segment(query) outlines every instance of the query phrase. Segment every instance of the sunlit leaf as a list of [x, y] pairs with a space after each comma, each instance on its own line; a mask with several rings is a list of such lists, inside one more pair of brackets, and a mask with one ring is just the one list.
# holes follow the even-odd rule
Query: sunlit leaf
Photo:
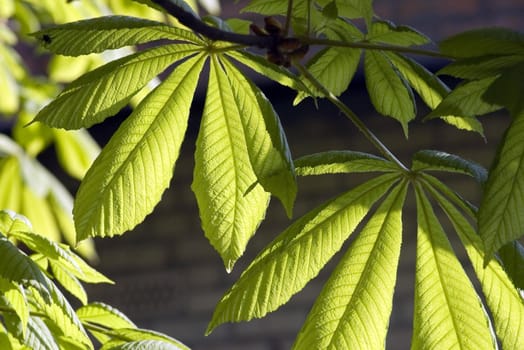
[[1, 294], [9, 304], [9, 306], [13, 309], [20, 321], [22, 329], [22, 335], [27, 331], [27, 326], [29, 318], [29, 308], [24, 289], [20, 284], [15, 284], [10, 281], [0, 277], [0, 290]]
[[448, 216], [466, 248], [466, 250], [471, 261], [476, 274], [481, 283], [483, 292], [491, 315], [493, 316], [496, 333], [503, 349], [521, 349], [524, 345], [524, 334], [520, 331], [524, 326], [524, 302], [498, 261], [496, 259], [492, 259], [484, 266], [483, 244], [480, 238], [471, 225], [456, 209], [454, 206], [439, 193], [430, 188], [431, 192], [435, 197]]
[[89, 322], [112, 329], [129, 328], [136, 328], [136, 325], [125, 315], [117, 309], [105, 304], [98, 302], [94, 302], [79, 308], [76, 312], [79, 318], [83, 322]]
[[259, 182], [265, 190], [279, 198], [286, 209], [288, 216], [291, 217], [297, 189], [292, 158], [283, 129], [278, 116], [271, 103], [259, 88], [250, 81], [228, 61], [224, 60], [222, 62], [226, 68], [226, 73], [231, 85], [238, 109], [240, 114], [251, 164]]
[[249, 240], [253, 235], [264, 216], [268, 204], [269, 196], [259, 184], [251, 165], [243, 123], [239, 116], [239, 111], [231, 85], [226, 74], [215, 60], [212, 62], [203, 117], [198, 137], [195, 158], [194, 178], [192, 188], [196, 196], [204, 233], [221, 256], [227, 271], [231, 271], [235, 262], [243, 253]]
[[524, 131], [524, 113], [514, 119], [505, 136], [489, 175], [480, 207], [478, 216], [479, 234], [484, 242], [487, 262], [500, 247], [524, 235], [524, 217], [521, 210], [524, 206], [524, 139], [522, 135]]
[[87, 304], [88, 300], [87, 294], [85, 290], [79, 280], [72, 274], [68, 271], [62, 268], [59, 264], [50, 261], [50, 264], [54, 277], [59, 284], [72, 295], [76, 297], [83, 305]]
[[385, 194], [397, 179], [397, 174], [387, 174], [371, 180], [314, 209], [292, 224], [260, 253], [231, 288], [222, 298], [215, 309], [213, 317], [208, 327], [208, 333], [222, 323], [243, 321], [262, 317], [281, 306], [305, 286], [307, 282], [317, 275], [322, 268], [341, 247], [344, 242], [356, 228], [376, 201]]
[[328, 151], [304, 156], [295, 160], [295, 164], [297, 175], [304, 176], [342, 173], [373, 172], [388, 172], [397, 171], [398, 167], [391, 162], [383, 158], [371, 154], [354, 151]]
[[175, 344], [160, 340], [136, 340], [138, 341], [133, 341], [113, 346], [105, 346], [100, 349], [103, 350], [178, 350], [187, 349], [184, 345], [184, 347], [176, 345]]
[[478, 183], [482, 185], [486, 182], [488, 175], [487, 170], [480, 165], [472, 161], [464, 159], [456, 155], [447, 153], [442, 151], [428, 150], [420, 150], [413, 157], [413, 163], [412, 170], [421, 170], [428, 171], [426, 170], [442, 171], [460, 173], [473, 177]]
[[382, 53], [369, 50], [365, 53], [364, 65], [366, 84], [372, 103], [378, 112], [384, 115], [389, 116], [399, 121], [403, 127], [404, 133], [407, 137], [408, 131], [408, 125], [409, 121], [415, 118], [416, 111], [413, 94], [406, 81], [400, 76], [397, 73], [387, 58]]
[[31, 317], [28, 324], [28, 331], [23, 342], [29, 349], [36, 350], [60, 350], [53, 335], [43, 320], [37, 317]]
[[182, 350], [189, 350], [189, 348], [179, 341], [160, 333], [148, 330], [131, 328], [121, 328], [119, 329], [114, 329], [111, 333], [114, 337], [109, 341], [104, 343], [103, 349], [112, 349], [116, 346], [121, 346], [127, 343], [148, 340], [154, 340], [176, 346]]
[[72, 176], [78, 179], [82, 179], [88, 169], [100, 151], [100, 147], [96, 143], [85, 130], [69, 131], [54, 129], [53, 131], [55, 138], [55, 145], [60, 165]]
[[16, 212], [20, 211], [21, 202], [22, 180], [20, 176], [20, 168], [18, 160], [12, 156], [0, 159], [0, 209], [9, 209]]
[[405, 183], [396, 187], [387, 197], [353, 243], [323, 288], [295, 342], [294, 349], [380, 349], [384, 346], [391, 310], [402, 237], [402, 227], [401, 210], [407, 187]]
[[191, 102], [204, 59], [199, 56], [188, 60], [176, 68], [174, 72], [145, 99], [141, 103], [118, 129], [87, 173], [78, 191], [73, 212], [79, 241], [89, 237], [101, 237], [119, 235], [133, 228], [151, 212], [168, 186], [185, 132]]
[[101, 52], [107, 50], [164, 39], [171, 40], [181, 40], [196, 43], [202, 43], [201, 39], [192, 32], [183, 29], [172, 27], [163, 23], [140, 18], [121, 16], [106, 16], [78, 21], [50, 27], [33, 34], [44, 47], [56, 54], [72, 56]]
[[173, 63], [198, 51], [194, 45], [186, 44], [172, 44], [157, 47], [121, 58], [86, 74], [70, 84], [49, 104], [41, 110], [35, 118], [35, 121], [41, 121], [50, 126], [71, 129], [78, 129], [82, 127], [87, 127], [100, 122], [106, 118], [115, 114], [128, 103], [131, 98], [135, 94], [153, 78]]
[[426, 196], [419, 186], [416, 190], [418, 227], [417, 240], [417, 251], [415, 295], [414, 328], [412, 342], [412, 348], [434, 349], [449, 348], [474, 349], [495, 349], [496, 345], [492, 337], [488, 318], [472, 285], [456, 256]]

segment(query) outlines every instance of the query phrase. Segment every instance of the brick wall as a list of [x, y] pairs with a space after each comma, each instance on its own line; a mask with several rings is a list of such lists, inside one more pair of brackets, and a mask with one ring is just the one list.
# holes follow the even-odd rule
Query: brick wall
[[[173, 183], [154, 212], [134, 231], [120, 238], [97, 240], [101, 261], [99, 268], [118, 283], [114, 286], [94, 286], [89, 288], [91, 299], [105, 301], [120, 308], [141, 326], [165, 332], [178, 338], [195, 349], [228, 349], [277, 350], [289, 348], [307, 313], [339, 255], [328, 265], [326, 269], [289, 303], [266, 318], [248, 323], [220, 326], [209, 338], [203, 335], [217, 301], [236, 279], [256, 253], [289, 224], [279, 203], [273, 200], [265, 221], [248, 247], [246, 255], [239, 261], [231, 275], [226, 274], [219, 256], [208, 243], [200, 228], [196, 203], [189, 187], [192, 180], [193, 155], [197, 124], [194, 119], [176, 168]], [[457, 131], [439, 121], [424, 123], [416, 120], [411, 127], [409, 140], [404, 139], [399, 125], [387, 118], [377, 116], [371, 109], [363, 92], [363, 83], [357, 80], [352, 86], [353, 92], [344, 98], [349, 104], [402, 160], [407, 162], [415, 150], [422, 148], [436, 148], [454, 152], [488, 166], [493, 155], [492, 148], [507, 125], [509, 119], [501, 114], [483, 117], [488, 143], [475, 134]], [[524, 4], [520, 1], [497, 1], [471, 0], [430, 2], [432, 1], [376, 1], [377, 13], [398, 23], [413, 25], [437, 39], [466, 28], [482, 25], [505, 25], [515, 28], [522, 28]], [[322, 150], [337, 149], [349, 149], [374, 152], [372, 148], [347, 120], [326, 103], [321, 103], [319, 112], [315, 110], [310, 102], [305, 102], [298, 110], [292, 109], [289, 94], [278, 88], [272, 87], [267, 91], [274, 99], [288, 134], [288, 140], [295, 157]], [[415, 239], [414, 222], [415, 216], [413, 199], [410, 194], [406, 207], [404, 241], [388, 342], [390, 348], [409, 348], [411, 333]], [[299, 194], [295, 209], [295, 218], [335, 195], [359, 183], [364, 177], [357, 175], [334, 175], [327, 178], [299, 178]], [[448, 177], [448, 183], [466, 193], [468, 199], [478, 201], [476, 185], [466, 177]], [[447, 9], [448, 2], [453, 9]]]

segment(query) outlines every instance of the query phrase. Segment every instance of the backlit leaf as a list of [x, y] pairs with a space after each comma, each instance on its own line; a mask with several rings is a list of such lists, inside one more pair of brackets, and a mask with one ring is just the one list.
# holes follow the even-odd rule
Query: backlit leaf
[[371, 180], [312, 210], [292, 224], [260, 253], [231, 288], [222, 298], [215, 309], [213, 317], [208, 327], [208, 333], [221, 324], [227, 322], [237, 322], [262, 317], [280, 307], [305, 286], [324, 266], [341, 247], [344, 242], [356, 228], [376, 201], [383, 196], [398, 178], [397, 174], [386, 174]]
[[516, 287], [521, 290], [524, 290], [524, 247], [517, 241], [513, 241], [503, 246], [499, 251], [499, 257], [506, 272]]
[[440, 349], [444, 348], [477, 349], [496, 349], [495, 344], [492, 338], [488, 318], [472, 285], [456, 256], [426, 196], [418, 186], [416, 190], [418, 227], [417, 240], [417, 251], [415, 295], [414, 328], [412, 342], [412, 349]]
[[140, 18], [121, 16], [106, 16], [78, 21], [50, 27], [33, 34], [41, 43], [45, 47], [56, 54], [72, 56], [101, 52], [107, 50], [164, 39], [171, 40], [181, 40], [196, 43], [202, 43], [201, 39], [192, 32], [183, 29], [172, 27], [163, 23]]
[[371, 101], [378, 112], [384, 115], [389, 116], [399, 121], [403, 127], [404, 133], [407, 137], [408, 131], [408, 125], [409, 121], [415, 118], [416, 111], [412, 92], [407, 83], [401, 76], [399, 76], [387, 58], [382, 53], [369, 50], [365, 54], [364, 65], [366, 85], [370, 96]]
[[88, 299], [87, 294], [81, 283], [79, 281], [75, 276], [63, 268], [58, 264], [54, 262], [50, 262], [50, 265], [53, 272], [53, 276], [60, 285], [72, 295], [76, 297], [83, 305], [87, 304]]
[[130, 342], [134, 342], [148, 340], [155, 340], [159, 341], [176, 346], [180, 349], [185, 350], [189, 350], [189, 348], [182, 343], [177, 340], [160, 333], [148, 330], [131, 328], [121, 328], [119, 329], [115, 329], [110, 333], [115, 336], [109, 341], [104, 343], [104, 345], [101, 350], [104, 349], [112, 349], [116, 346], [120, 346]]
[[102, 350], [178, 350], [187, 349], [186, 347], [182, 347], [165, 341], [159, 340], [139, 340], [125, 343], [113, 346], [105, 346], [100, 349]]
[[297, 175], [303, 176], [344, 173], [365, 172], [390, 172], [398, 170], [397, 166], [391, 162], [383, 158], [370, 154], [354, 151], [328, 151], [301, 157], [295, 160], [295, 164]]
[[196, 147], [194, 177], [192, 188], [197, 199], [202, 226], [206, 236], [222, 258], [227, 271], [231, 271], [235, 262], [243, 253], [249, 240], [253, 235], [264, 216], [270, 195], [259, 185], [251, 164], [244, 127], [240, 117], [240, 113], [230, 81], [217, 60], [212, 61], [205, 105]]
[[58, 159], [63, 169], [67, 171], [68, 174], [78, 179], [82, 179], [88, 169], [100, 151], [100, 149], [96, 142], [90, 136], [85, 130], [67, 131], [57, 129], [53, 129], [56, 150]]
[[133, 96], [153, 78], [173, 63], [198, 51], [196, 46], [188, 44], [173, 44], [157, 47], [130, 55], [107, 64], [84, 75], [70, 84], [49, 104], [40, 111], [34, 120], [43, 122], [50, 126], [69, 129], [78, 129], [82, 127], [87, 127], [100, 122], [106, 118], [115, 114], [128, 103]]
[[430, 39], [423, 34], [408, 26], [397, 26], [391, 22], [381, 20], [379, 21], [374, 21], [372, 24], [368, 34], [366, 35], [366, 39], [372, 42], [386, 43], [394, 45], [407, 46], [421, 45], [429, 43]]
[[524, 206], [524, 139], [522, 135], [524, 131], [524, 112], [515, 118], [507, 131], [495, 161], [491, 168], [480, 207], [478, 216], [479, 234], [484, 242], [487, 262], [500, 247], [524, 235], [524, 217], [521, 210]]
[[401, 210], [407, 187], [405, 183], [396, 187], [387, 197], [353, 243], [323, 288], [295, 342], [294, 349], [379, 349], [384, 347], [392, 305], [395, 282], [402, 237], [402, 227]]
[[447, 153], [442, 151], [426, 150], [420, 150], [413, 157], [413, 163], [412, 170], [423, 170], [425, 171], [430, 170], [460, 173], [471, 176], [481, 185], [485, 183], [488, 175], [487, 170], [480, 165], [472, 161], [464, 159], [456, 155]]
[[179, 65], [170, 76], [139, 104], [133, 112], [118, 129], [87, 173], [77, 193], [73, 213], [79, 242], [88, 237], [101, 237], [119, 235], [133, 228], [145, 218], [152, 210], [169, 184], [186, 128], [190, 105], [204, 60], [200, 55]]
[[250, 158], [251, 164], [259, 182], [265, 190], [279, 198], [286, 209], [288, 216], [291, 217], [297, 189], [292, 159], [288, 144], [279, 118], [271, 103], [257, 86], [250, 81], [228, 61], [222, 60], [233, 91], [244, 129], [248, 153]]
[[432, 189], [430, 190], [437, 200], [448, 216], [464, 245], [471, 261], [476, 274], [481, 283], [483, 292], [491, 315], [493, 316], [496, 333], [503, 349], [519, 349], [524, 347], [524, 334], [520, 331], [524, 326], [524, 302], [500, 264], [496, 259], [492, 259], [484, 266], [483, 244], [480, 238], [471, 225], [450, 203], [437, 192]]
[[22, 334], [25, 334], [29, 318], [29, 308], [27, 300], [26, 301], [25, 291], [22, 285], [13, 283], [10, 281], [0, 277], [0, 290], [1, 294], [5, 300], [9, 305], [15, 312], [20, 321], [22, 328]]

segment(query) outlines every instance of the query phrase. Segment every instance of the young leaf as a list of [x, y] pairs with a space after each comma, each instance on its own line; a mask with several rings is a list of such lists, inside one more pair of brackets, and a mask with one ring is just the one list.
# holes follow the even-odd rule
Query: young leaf
[[108, 346], [103, 346], [100, 350], [179, 350], [188, 349], [184, 346], [180, 346], [161, 340], [136, 340], [138, 341], [133, 341], [113, 346], [112, 345]]
[[192, 32], [183, 29], [172, 27], [162, 23], [140, 18], [121, 16], [107, 16], [78, 21], [50, 27], [33, 34], [41, 43], [45, 47], [55, 54], [74, 56], [102, 52], [109, 49], [115, 49], [127, 46], [141, 44], [163, 39], [172, 40], [181, 40], [199, 44], [203, 41]]
[[124, 328], [128, 329], [132, 328], [136, 328], [136, 325], [117, 309], [105, 304], [98, 302], [94, 302], [79, 308], [76, 312], [79, 318], [83, 323], [87, 322], [99, 325], [111, 329], [119, 329]]
[[509, 276], [517, 289], [524, 290], [524, 247], [517, 241], [513, 241], [503, 246], [499, 251], [499, 257], [504, 268], [504, 269]]
[[28, 330], [23, 342], [23, 344], [31, 349], [46, 350], [58, 350], [60, 349], [56, 341], [54, 336], [45, 323], [41, 318], [35, 317], [30, 317], [28, 324]]
[[484, 79], [466, 82], [460, 85], [450, 92], [432, 112], [430, 112], [426, 118], [431, 118], [443, 116], [450, 116], [471, 117], [492, 112], [501, 108], [498, 104], [491, 103], [484, 98], [484, 94], [495, 79], [494, 77], [490, 77]]
[[479, 210], [478, 217], [479, 233], [484, 243], [486, 263], [500, 247], [522, 236], [524, 232], [524, 217], [521, 212], [524, 205], [524, 140], [522, 136], [524, 132], [524, 112], [515, 118], [507, 131], [489, 175], [482, 201]]
[[297, 188], [292, 158], [287, 141], [278, 116], [272, 105], [260, 89], [248, 79], [230, 63], [225, 59], [221, 60], [231, 84], [245, 134], [248, 153], [250, 158], [251, 164], [259, 182], [266, 191], [271, 193], [280, 199], [287, 212], [288, 216], [291, 217]]
[[452, 204], [439, 193], [430, 187], [429, 189], [435, 197], [448, 216], [465, 247], [476, 274], [481, 283], [484, 295], [491, 314], [493, 316], [496, 333], [502, 345], [502, 349], [519, 349], [524, 347], [524, 334], [520, 331], [524, 326], [523, 322], [524, 316], [524, 304], [520, 295], [513, 285], [500, 264], [496, 259], [491, 259], [485, 267], [483, 264], [485, 260], [483, 252], [483, 245], [480, 238], [471, 225], [457, 210]]
[[408, 124], [410, 120], [414, 119], [416, 112], [413, 93], [403, 78], [399, 76], [385, 55], [379, 52], [375, 52], [368, 50], [365, 54], [364, 65], [366, 85], [369, 92], [371, 101], [378, 112], [384, 115], [392, 117], [400, 122], [407, 137], [408, 132]]
[[478, 183], [482, 185], [486, 182], [488, 175], [487, 170], [477, 163], [462, 158], [456, 155], [440, 151], [428, 150], [420, 150], [413, 157], [413, 163], [412, 170], [421, 170], [425, 171], [429, 170], [442, 171], [457, 173], [461, 173], [473, 177]]
[[336, 268], [317, 299], [295, 342], [293, 349], [380, 349], [384, 346], [391, 309], [402, 237], [402, 207], [405, 197], [407, 187], [404, 182], [393, 189], [353, 243]]
[[[338, 96], [347, 89], [357, 69], [361, 54], [361, 50], [350, 48], [331, 47], [319, 51], [307, 64], [308, 71], [324, 86], [335, 95]], [[322, 96], [322, 93], [316, 89], [307, 79], [302, 79], [309, 90], [313, 91], [314, 96]], [[296, 105], [309, 95], [304, 92], [299, 92], [293, 103]]]
[[383, 196], [398, 178], [398, 174], [386, 174], [371, 180], [314, 209], [291, 225], [260, 253], [226, 294], [222, 298], [215, 310], [207, 331], [209, 333], [220, 324], [227, 322], [236, 322], [262, 317], [285, 303], [311, 280], [339, 249], [365, 216], [376, 201]]
[[455, 254], [426, 196], [420, 187], [416, 187], [418, 225], [414, 325], [412, 348], [436, 349], [447, 348], [476, 349], [495, 349], [496, 345], [492, 337], [488, 318], [473, 287]]
[[[264, 15], [268, 15], [285, 14], [287, 10], [287, 2], [279, 0], [251, 0], [248, 5], [243, 8], [240, 12], [251, 12], [260, 14]], [[304, 1], [300, 0], [298, 1]]]
[[524, 54], [524, 35], [515, 31], [503, 28], [483, 28], [464, 32], [451, 37], [441, 42], [439, 46], [441, 52], [447, 55], [459, 58], [474, 57], [503, 54], [501, 55]]
[[169, 184], [186, 128], [190, 105], [204, 60], [201, 55], [188, 60], [177, 67], [171, 75], [138, 105], [134, 111], [118, 129], [87, 173], [78, 191], [73, 212], [78, 237], [77, 241], [96, 236], [101, 237], [119, 235], [133, 228], [145, 218], [152, 210]]
[[407, 46], [422, 45], [430, 42], [429, 38], [423, 34], [408, 26], [397, 26], [391, 22], [382, 20], [378, 21], [374, 21], [366, 37], [370, 42], [376, 42], [394, 45]]
[[106, 118], [113, 115], [126, 105], [133, 96], [153, 78], [176, 61], [184, 58], [198, 51], [198, 47], [188, 44], [171, 44], [157, 47], [127, 56], [109, 63], [84, 75], [70, 84], [50, 103], [39, 112], [33, 121], [40, 121], [50, 126], [69, 129], [77, 129], [101, 122]]
[[482, 79], [498, 75], [507, 69], [524, 60], [524, 56], [520, 55], [489, 55], [491, 56], [474, 57], [456, 60], [450, 63], [438, 71], [438, 75], [447, 75], [463, 79], [473, 80]]
[[[339, 16], [345, 17], [349, 19], [364, 18], [366, 22], [367, 28], [371, 27], [371, 22], [374, 12], [372, 6], [372, 0], [337, 0], [336, 3], [338, 11]], [[319, 4], [323, 5], [329, 2], [329, 0], [319, 0]]]
[[20, 166], [18, 160], [13, 156], [8, 156], [0, 160], [0, 209], [8, 209], [16, 212], [20, 211], [21, 202], [22, 180], [20, 176]]
[[53, 129], [56, 150], [58, 159], [63, 169], [70, 175], [77, 179], [81, 180], [96, 157], [100, 152], [100, 148], [94, 139], [90, 137], [86, 130], [68, 131], [57, 129]]
[[295, 162], [296, 171], [297, 175], [304, 176], [329, 174], [346, 173], [371, 172], [391, 172], [398, 171], [398, 167], [391, 162], [383, 158], [370, 154], [354, 151], [328, 151], [309, 155], [298, 158]]
[[17, 316], [20, 321], [22, 330], [22, 334], [25, 334], [27, 330], [27, 326], [29, 318], [29, 308], [24, 289], [22, 285], [13, 283], [10, 281], [0, 277], [0, 291], [5, 303], [9, 305], [9, 307], [13, 309]]
[[230, 81], [215, 56], [212, 62], [204, 111], [197, 142], [195, 158], [194, 178], [192, 188], [197, 199], [202, 226], [206, 236], [222, 258], [227, 271], [231, 271], [235, 262], [243, 253], [247, 244], [263, 218], [269, 201], [269, 196], [259, 184], [251, 165], [244, 127], [239, 115], [238, 105]]
[[57, 282], [66, 290], [72, 295], [76, 297], [83, 305], [87, 304], [88, 300], [87, 294], [84, 288], [78, 279], [71, 273], [65, 269], [59, 264], [50, 260], [50, 265], [54, 276]]

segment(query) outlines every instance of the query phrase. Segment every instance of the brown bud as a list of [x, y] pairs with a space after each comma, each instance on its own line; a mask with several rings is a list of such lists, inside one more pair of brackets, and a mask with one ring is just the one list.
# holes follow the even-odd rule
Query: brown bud
[[268, 36], [267, 32], [262, 29], [255, 24], [253, 23], [250, 24], [250, 29], [255, 35], [260, 36]]
[[265, 30], [271, 35], [280, 35], [282, 32], [282, 26], [280, 22], [273, 17], [266, 17], [264, 18], [265, 24]]

